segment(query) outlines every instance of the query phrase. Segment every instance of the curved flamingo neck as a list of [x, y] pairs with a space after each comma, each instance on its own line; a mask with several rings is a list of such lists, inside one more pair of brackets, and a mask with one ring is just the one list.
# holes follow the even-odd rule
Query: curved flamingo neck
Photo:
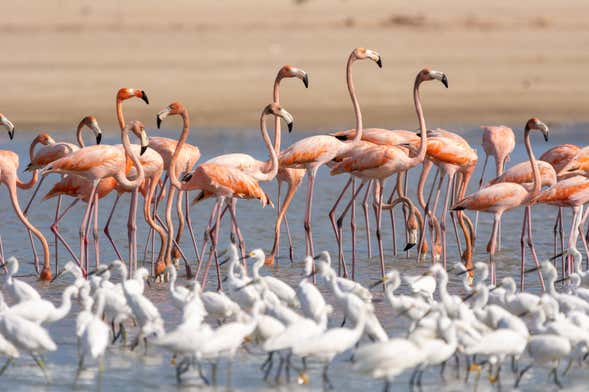
[[119, 129], [123, 130], [125, 126], [125, 121], [123, 112], [122, 107], [122, 102], [123, 100], [117, 97], [116, 104], [116, 108], [117, 118], [119, 125]]
[[[260, 120], [260, 127], [263, 139], [266, 146], [268, 150], [270, 157], [270, 166], [267, 172], [263, 173], [263, 175], [258, 179], [261, 181], [270, 181], [276, 177], [278, 170], [278, 159], [276, 151], [272, 145], [268, 132], [267, 133], [266, 121], [267, 113], [262, 113]], [[278, 116], [275, 116], [279, 124], [280, 120]], [[277, 132], [280, 134], [280, 131]]]
[[170, 166], [168, 169], [170, 181], [173, 186], [180, 190], [182, 186], [176, 175], [176, 162], [181, 151], [181, 150], [185, 143], [189, 133], [190, 121], [189, 115], [186, 109], [185, 109], [180, 112], [180, 114], [183, 120], [183, 130], [177, 144], [172, 157], [170, 161]]
[[353, 104], [356, 120], [356, 134], [351, 142], [356, 144], [360, 142], [362, 137], [363, 127], [362, 115], [361, 112], [359, 102], [356, 95], [355, 88], [353, 81], [352, 72], [352, 65], [356, 58], [352, 53], [348, 59], [346, 70], [346, 76], [347, 84], [350, 96]]
[[41, 135], [38, 135], [38, 136], [34, 138], [30, 145], [29, 150], [29, 158], [32, 163], [34, 156], [35, 148], [41, 141]]
[[[77, 128], [76, 133], [76, 137], [78, 144], [81, 148], [85, 148], [85, 144], [83, 140], [82, 133], [84, 127], [84, 123], [80, 123]], [[121, 111], [121, 117], [122, 115], [122, 109]]]
[[529, 135], [530, 129], [527, 124], [524, 133], [524, 139], [525, 145], [529, 158], [533, 173], [533, 185], [531, 193], [530, 191], [528, 197], [531, 197], [539, 193], [541, 189], [541, 178], [539, 169], [532, 149]]
[[421, 82], [419, 75], [415, 80], [413, 92], [414, 104], [419, 123], [421, 135], [421, 142], [420, 147], [418, 153], [414, 158], [410, 159], [411, 165], [416, 165], [422, 162], [425, 158], [426, 153], [427, 149], [427, 130], [424, 116], [421, 102], [420, 98], [419, 89]]
[[144, 170], [137, 156], [131, 148], [131, 144], [129, 138], [128, 131], [126, 127], [124, 127], [121, 133], [122, 144], [127, 157], [130, 158], [136, 168], [137, 172], [137, 177], [133, 180], [129, 180], [125, 172], [120, 173], [116, 178], [122, 188], [130, 191], [136, 189], [143, 183], [145, 176]]
[[[281, 143], [281, 125], [280, 118], [275, 117], [274, 126], [274, 149], [278, 155], [280, 151]], [[273, 91], [273, 103], [278, 104], [280, 103], [279, 94], [279, 86], [282, 79], [278, 74], [274, 82]], [[271, 159], [268, 162], [269, 166], [271, 163]]]

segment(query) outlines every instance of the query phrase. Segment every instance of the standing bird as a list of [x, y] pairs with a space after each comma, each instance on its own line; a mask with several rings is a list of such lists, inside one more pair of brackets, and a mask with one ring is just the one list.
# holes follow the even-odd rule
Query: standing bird
[[[54, 173], [77, 175], [92, 181], [92, 188], [89, 199], [80, 228], [80, 267], [86, 272], [88, 266], [85, 258], [87, 241], [86, 232], [90, 216], [91, 209], [97, 198], [96, 190], [102, 179], [110, 177], [114, 177], [121, 186], [131, 190], [137, 188], [142, 182], [144, 178], [144, 170], [136, 154], [132, 149], [128, 133], [133, 132], [141, 141], [140, 155], [148, 148], [148, 137], [142, 123], [134, 120], [122, 129], [121, 134], [123, 149], [113, 146], [97, 145], [84, 148], [77, 151], [46, 166], [43, 171], [43, 175]], [[129, 262], [130, 266], [135, 266], [133, 257], [135, 216], [132, 201], [129, 216], [129, 224], [128, 236], [130, 257]], [[127, 157], [137, 169], [137, 177], [133, 180], [129, 180], [126, 173], [128, 168]]]
[[319, 167], [336, 157], [347, 152], [360, 143], [362, 136], [362, 120], [359, 103], [356, 95], [352, 77], [352, 64], [358, 60], [371, 59], [380, 67], [382, 67], [381, 57], [377, 52], [362, 48], [355, 48], [348, 58], [346, 70], [347, 83], [356, 116], [356, 127], [358, 131], [351, 142], [343, 142], [335, 137], [327, 135], [318, 135], [305, 138], [293, 144], [280, 153], [279, 164], [280, 168], [293, 168], [306, 169], [308, 176], [307, 184], [306, 209], [304, 224], [306, 235], [306, 255], [314, 255], [312, 235], [312, 226], [311, 222], [312, 202], [316, 174]]
[[498, 229], [502, 214], [506, 212], [529, 202], [540, 192], [541, 186], [541, 181], [540, 172], [536, 163], [536, 159], [533, 153], [529, 137], [530, 130], [538, 130], [544, 135], [544, 139], [548, 142], [549, 132], [549, 128], [537, 118], [531, 118], [526, 124], [524, 132], [524, 140], [526, 148], [533, 170], [533, 185], [531, 189], [515, 183], [503, 183], [491, 185], [476, 192], [459, 201], [451, 207], [455, 211], [466, 210], [473, 210], [491, 213], [494, 215], [494, 220], [493, 229], [487, 250], [490, 255], [491, 279], [491, 284], [495, 285], [496, 280], [495, 265], [494, 257], [496, 249]]
[[103, 370], [103, 357], [109, 342], [109, 337], [110, 331], [108, 326], [102, 319], [104, 307], [105, 299], [104, 289], [100, 289], [94, 294], [97, 298], [95, 312], [90, 319], [86, 321], [81, 337], [80, 344], [81, 347], [76, 375], [76, 382], [82, 370], [85, 357], [89, 356], [93, 359], [99, 359], [99, 375]]
[[[438, 80], [447, 87], [448, 83], [446, 74], [425, 68], [417, 74], [413, 89], [414, 103], [421, 131], [421, 143], [417, 155], [411, 156], [406, 148], [398, 146], [379, 145], [363, 148], [352, 148], [348, 156], [331, 168], [331, 175], [347, 172], [362, 179], [363, 183], [358, 188], [338, 220], [340, 226], [342, 220], [359, 192], [367, 180], [372, 179], [376, 180], [378, 185], [378, 192], [376, 216], [376, 233], [379, 249], [381, 269], [381, 277], [385, 275], [384, 254], [381, 233], [381, 218], [383, 203], [383, 195], [384, 183], [387, 178], [396, 173], [405, 172], [423, 162], [426, 154], [427, 144], [427, 137], [426, 126], [419, 94], [419, 88], [423, 81]], [[362, 125], [360, 120], [357, 134], [361, 133]], [[340, 235], [338, 239], [340, 248], [342, 248], [342, 239]], [[362, 118], [358, 108], [357, 115]]]
[[[480, 126], [483, 130], [482, 139], [482, 146], [485, 153], [485, 159], [479, 182], [479, 190], [482, 188], [484, 179], [485, 172], [489, 156], [493, 156], [496, 164], [496, 177], [500, 177], [505, 169], [505, 165], [509, 158], [515, 147], [515, 136], [513, 130], [506, 126]], [[478, 226], [478, 219], [479, 213], [477, 210], [475, 217], [475, 233]]]
[[[23, 183], [18, 177], [17, 172], [19, 165], [19, 158], [17, 154], [11, 151], [5, 150], [0, 150], [0, 182], [4, 183], [8, 189], [11, 202], [14, 210], [17, 216], [25, 226], [29, 230], [35, 235], [42, 244], [43, 252], [43, 266], [39, 276], [41, 280], [50, 281], [52, 277], [50, 261], [50, 253], [47, 241], [41, 231], [32, 225], [22, 211], [18, 200], [17, 191], [17, 187], [21, 189], [30, 189], [36, 181], [35, 174], [28, 183]], [[10, 140], [14, 137], [14, 126], [4, 115], [0, 114], [0, 125], [7, 128]], [[39, 269], [37, 264], [36, 271]]]

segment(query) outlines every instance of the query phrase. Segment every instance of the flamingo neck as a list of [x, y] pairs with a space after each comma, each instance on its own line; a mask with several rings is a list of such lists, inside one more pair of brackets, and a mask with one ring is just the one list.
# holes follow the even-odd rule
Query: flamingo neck
[[145, 176], [144, 170], [139, 160], [139, 159], [132, 149], [131, 144], [129, 138], [128, 131], [126, 127], [124, 127], [121, 133], [121, 137], [124, 150], [126, 155], [133, 163], [137, 171], [137, 177], [133, 180], [129, 180], [124, 170], [117, 175], [116, 179], [124, 190], [131, 191], [136, 189], [143, 183]]
[[539, 169], [532, 149], [529, 135], [530, 129], [526, 124], [526, 128], [524, 134], [524, 139], [525, 145], [533, 172], [533, 187], [531, 192], [529, 192], [529, 198], [539, 193], [541, 189], [541, 178]]
[[414, 166], [424, 161], [426, 155], [427, 147], [427, 130], [424, 116], [421, 102], [420, 98], [419, 89], [421, 82], [418, 76], [415, 81], [414, 86], [413, 92], [414, 104], [419, 123], [420, 130], [421, 134], [421, 143], [419, 148], [418, 153], [415, 157], [410, 160], [412, 165]]
[[[272, 145], [269, 135], [267, 131], [266, 122], [266, 118], [267, 114], [263, 113], [260, 119], [260, 127], [262, 136], [265, 144], [268, 150], [270, 157], [270, 166], [268, 172], [263, 172], [263, 175], [258, 179], [261, 181], [270, 181], [276, 177], [278, 170], [278, 159], [276, 149]], [[275, 115], [277, 121], [279, 124], [280, 119]]]
[[356, 132], [354, 137], [351, 143], [357, 144], [361, 141], [363, 129], [363, 125], [362, 116], [358, 99], [357, 98], [353, 81], [352, 72], [352, 65], [355, 60], [354, 55], [350, 55], [347, 63], [346, 72], [346, 77], [348, 89], [353, 105], [355, 114], [356, 122]]
[[116, 104], [116, 108], [117, 118], [119, 126], [120, 129], [123, 130], [125, 126], [125, 121], [122, 106], [122, 100], [118, 98], [117, 97]]
[[173, 186], [180, 190], [182, 189], [182, 185], [178, 179], [176, 173], [176, 162], [181, 151], [185, 143], [189, 133], [190, 121], [189, 115], [187, 111], [183, 110], [180, 114], [182, 118], [183, 122], [183, 128], [182, 132], [170, 161], [170, 165], [168, 169], [170, 181]]
[[84, 126], [83, 123], [80, 123], [77, 128], [76, 133], [76, 137], [78, 144], [81, 148], [84, 148], [85, 146], [82, 135], [82, 131]]
[[[280, 119], [276, 116], [274, 120], [274, 149], [277, 155], [280, 151], [281, 143], [281, 124]], [[273, 101], [276, 105], [280, 103], [279, 94], [279, 87], [281, 79], [278, 75], [274, 83], [273, 92]], [[271, 165], [271, 160], [269, 160], [267, 165]]]

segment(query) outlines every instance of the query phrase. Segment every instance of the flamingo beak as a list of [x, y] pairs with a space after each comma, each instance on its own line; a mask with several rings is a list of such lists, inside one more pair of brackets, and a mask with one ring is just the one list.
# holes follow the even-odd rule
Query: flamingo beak
[[142, 129], [141, 134], [141, 146], [140, 155], [143, 155], [147, 149], [149, 145], [149, 139], [145, 130], [146, 129]]
[[302, 80], [306, 88], [308, 88], [309, 82], [308, 78], [308, 74], [305, 73]]
[[380, 56], [379, 56], [376, 62], [376, 63], [380, 69], [381, 67], [382, 69], [382, 60]]
[[144, 90], [141, 90], [141, 99], [147, 104], [149, 104], [149, 100]]
[[160, 129], [161, 123], [162, 121], [159, 115], [156, 115], [156, 120], [157, 128]]
[[448, 80], [446, 75], [444, 74], [441, 81], [446, 88], [448, 88]]
[[102, 138], [102, 133], [98, 133], [96, 136], [96, 143], [98, 146], [101, 142]]

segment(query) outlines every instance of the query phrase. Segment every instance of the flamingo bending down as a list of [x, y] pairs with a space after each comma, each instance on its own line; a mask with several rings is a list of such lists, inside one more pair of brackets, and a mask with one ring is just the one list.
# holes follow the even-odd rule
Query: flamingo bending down
[[[85, 146], [82, 135], [82, 131], [87, 127], [93, 134], [96, 140], [96, 144], [100, 144], [102, 137], [102, 132], [95, 117], [93, 116], [85, 116], [78, 124], [76, 132], [76, 137], [78, 145], [66, 142], [57, 142], [49, 135], [45, 133], [38, 135], [32, 142], [29, 149], [30, 162], [27, 166], [26, 171], [33, 171], [35, 174], [37, 169], [41, 169], [54, 160], [61, 158]], [[45, 177], [42, 177], [34, 191], [32, 196], [24, 210], [25, 217], [38, 191], [43, 183]], [[59, 252], [58, 254], [58, 234], [55, 234], [55, 265], [58, 269]], [[56, 207], [55, 218], [56, 222], [60, 214], [61, 202], [61, 195], [59, 195]], [[28, 232], [32, 247], [36, 266], [38, 263], [38, 258], [36, 250], [33, 244], [31, 232]], [[35, 151], [36, 144], [43, 145]]]
[[347, 61], [346, 74], [348, 88], [356, 115], [356, 127], [358, 131], [352, 141], [345, 143], [335, 137], [327, 135], [318, 135], [305, 138], [295, 143], [280, 153], [279, 162], [280, 167], [306, 169], [308, 175], [307, 186], [305, 222], [304, 223], [306, 235], [306, 255], [313, 255], [314, 251], [313, 247], [311, 217], [313, 194], [316, 174], [319, 167], [339, 155], [351, 150], [355, 146], [360, 143], [362, 136], [361, 115], [358, 100], [356, 96], [352, 76], [352, 64], [357, 60], [371, 59], [380, 67], [382, 67], [381, 57], [377, 52], [362, 48], [357, 48], [352, 51]]
[[[17, 172], [19, 164], [19, 158], [17, 154], [11, 151], [4, 150], [0, 150], [0, 182], [4, 183], [8, 189], [11, 202], [17, 216], [25, 226], [29, 230], [38, 238], [42, 245], [44, 257], [43, 258], [43, 266], [39, 276], [41, 280], [50, 281], [52, 276], [50, 261], [50, 255], [48, 243], [41, 231], [31, 224], [20, 208], [17, 193], [17, 187], [21, 189], [30, 189], [36, 181], [36, 175], [27, 183], [23, 183], [18, 177]], [[0, 124], [7, 128], [10, 139], [14, 138], [14, 125], [2, 114], [0, 114]], [[4, 255], [0, 254], [0, 258], [4, 259]]]
[[[513, 130], [506, 126], [480, 126], [483, 130], [482, 139], [482, 146], [485, 153], [485, 159], [479, 182], [479, 190], [482, 188], [486, 169], [489, 156], [494, 156], [496, 167], [496, 177], [500, 177], [505, 169], [505, 165], [509, 158], [515, 147], [515, 136]], [[477, 211], [475, 215], [475, 233], [478, 226], [478, 220], [479, 212]]]
[[[114, 177], [121, 186], [128, 190], [137, 189], [144, 180], [144, 170], [130, 143], [128, 132], [132, 131], [141, 141], [140, 156], [147, 149], [149, 140], [142, 123], [138, 121], [132, 121], [122, 129], [121, 134], [123, 149], [113, 146], [97, 145], [83, 148], [65, 157], [52, 162], [43, 169], [43, 175], [54, 173], [76, 175], [92, 181], [92, 187], [80, 229], [80, 266], [84, 272], [88, 269], [85, 257], [87, 240], [86, 233], [92, 207], [96, 203], [97, 197], [96, 191], [102, 179], [110, 177]], [[128, 239], [129, 243], [129, 264], [135, 267], [134, 251], [135, 245], [134, 240], [136, 216], [133, 201], [129, 213]], [[129, 180], [126, 175], [128, 166], [127, 159], [128, 157], [137, 170], [137, 177], [133, 180]]]
[[533, 185], [531, 189], [516, 183], [501, 183], [492, 185], [482, 189], [468, 196], [454, 204], [451, 209], [455, 211], [466, 210], [476, 210], [494, 214], [494, 220], [493, 229], [487, 249], [490, 255], [491, 277], [491, 283], [495, 286], [496, 280], [495, 263], [494, 256], [496, 249], [498, 229], [502, 214], [519, 206], [530, 203], [536, 195], [540, 192], [541, 186], [541, 181], [540, 172], [530, 143], [529, 134], [531, 130], [538, 130], [542, 132], [546, 141], [548, 140], [549, 130], [545, 124], [536, 118], [531, 118], [526, 124], [524, 132], [524, 139], [526, 148], [533, 170]]
[[[214, 163], [205, 163], [200, 165], [193, 171], [184, 176], [182, 184], [176, 176], [176, 163], [181, 150], [188, 136], [190, 124], [189, 115], [185, 107], [181, 103], [176, 103], [167, 107], [158, 114], [158, 118], [162, 119], [172, 115], [180, 115], [183, 119], [183, 129], [170, 163], [169, 177], [173, 186], [180, 190], [186, 191], [199, 189], [201, 192], [195, 201], [214, 196], [217, 200], [212, 212], [215, 216], [214, 232], [211, 228], [211, 237], [212, 247], [203, 276], [202, 287], [204, 288], [213, 253], [216, 259], [216, 250], [221, 212], [226, 198], [260, 199], [263, 206], [271, 202], [268, 197], [255, 179], [234, 168]], [[292, 129], [292, 116], [278, 105], [272, 104], [266, 107], [262, 113], [261, 120], [262, 133], [266, 133], [265, 117], [270, 114], [277, 115], [285, 119], [289, 125], [289, 129]], [[271, 147], [270, 151], [273, 164], [271, 170], [275, 172], [277, 167], [277, 157], [275, 151]], [[219, 264], [217, 259], [217, 267], [218, 287], [221, 287]], [[233, 224], [235, 220], [231, 209]], [[199, 264], [198, 274], [202, 264]]]

